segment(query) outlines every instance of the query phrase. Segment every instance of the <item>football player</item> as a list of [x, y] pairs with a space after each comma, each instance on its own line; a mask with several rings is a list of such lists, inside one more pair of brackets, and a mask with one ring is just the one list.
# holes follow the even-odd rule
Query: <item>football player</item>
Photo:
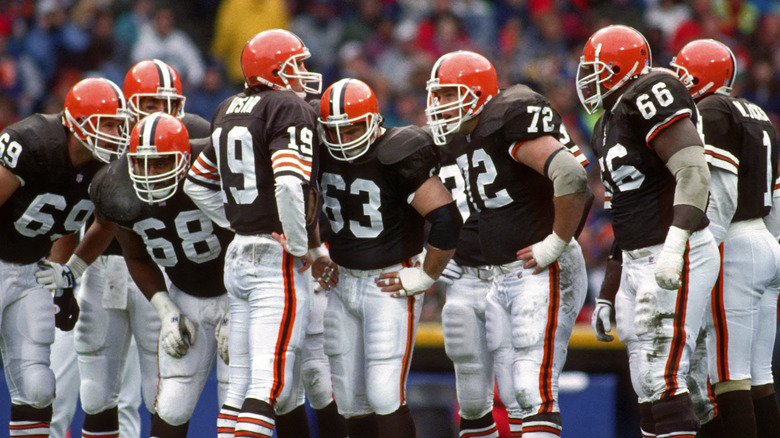
[[[114, 225], [111, 221], [99, 220], [90, 223], [83, 242], [67, 264], [94, 260], [84, 272], [80, 282], [79, 297], [83, 313], [76, 327], [75, 346], [82, 378], [81, 387], [81, 403], [86, 415], [83, 430], [87, 433], [115, 433], [121, 416], [116, 412], [121, 385], [141, 386], [147, 411], [155, 413], [154, 403], [158, 388], [158, 345], [159, 329], [156, 312], [132, 280], [118, 243], [113, 241]], [[177, 73], [173, 68], [159, 60], [145, 60], [134, 65], [125, 76], [123, 91], [134, 123], [152, 112], [164, 112], [181, 118], [192, 138], [204, 138], [210, 136], [210, 124], [201, 117], [185, 113], [181, 81]], [[132, 335], [138, 346], [141, 380], [133, 382], [119, 381], [113, 370], [121, 368], [127, 357], [127, 346]], [[44, 270], [38, 273], [39, 280], [50, 287], [55, 287], [58, 281], [57, 272]], [[56, 252], [63, 241], [58, 241], [52, 251]], [[112, 330], [113, 336], [105, 337], [106, 330]], [[134, 195], [127, 202], [134, 202]]]
[[637, 382], [643, 433], [650, 436], [693, 437], [699, 428], [686, 382], [691, 354], [703, 319], [707, 301], [718, 272], [717, 247], [707, 227], [706, 207], [710, 176], [701, 139], [696, 127], [699, 117], [694, 103], [686, 89], [675, 77], [664, 72], [650, 72], [651, 52], [644, 36], [628, 26], [612, 25], [597, 31], [586, 42], [579, 66], [577, 85], [579, 99], [589, 113], [605, 109], [594, 128], [591, 146], [599, 159], [617, 246], [622, 250], [622, 279], [615, 303], [618, 334], [622, 340], [636, 343], [637, 351], [629, 356], [632, 378]]
[[[486, 299], [494, 276], [493, 269], [487, 262], [480, 249], [478, 230], [478, 213], [469, 199], [461, 166], [466, 167], [468, 144], [463, 142], [452, 147], [440, 148], [441, 166], [439, 177], [455, 199], [464, 222], [455, 253], [437, 281], [446, 285], [446, 300], [442, 310], [442, 323], [445, 352], [453, 363], [456, 377], [456, 392], [460, 416], [459, 437], [498, 437], [498, 430], [492, 415], [494, 395], [493, 391], [496, 380], [500, 398], [506, 408], [511, 436], [520, 436], [522, 429], [522, 417], [512, 386], [511, 365], [507, 363], [494, 366], [494, 356], [488, 349], [486, 333]], [[495, 353], [495, 360], [511, 360], [511, 344], [505, 341]]]
[[311, 55], [299, 37], [286, 30], [274, 29], [260, 32], [246, 43], [241, 59], [246, 89], [220, 104], [212, 120], [212, 146], [201, 153], [189, 174], [186, 191], [202, 210], [235, 230], [236, 234], [228, 249], [225, 262], [225, 281], [230, 303], [230, 386], [218, 420], [219, 436], [246, 435], [271, 437], [275, 429], [279, 437], [304, 437], [309, 435], [301, 377], [301, 350], [306, 326], [310, 291], [305, 282], [304, 270], [310, 265], [306, 210], [312, 171], [316, 171], [319, 156], [316, 134], [316, 112], [304, 99], [306, 93], [319, 94], [321, 85], [321, 75], [307, 71], [304, 62]]
[[780, 410], [774, 390], [771, 363], [776, 323], [778, 292], [780, 285], [780, 245], [768, 231], [763, 219], [771, 210], [778, 163], [776, 132], [767, 114], [758, 106], [744, 99], [730, 95], [737, 72], [736, 58], [727, 46], [715, 40], [695, 40], [682, 47], [671, 64], [695, 101], [702, 116], [706, 155], [711, 167], [710, 199], [706, 212], [711, 222], [709, 227], [721, 251], [721, 274], [712, 293], [711, 310], [707, 315], [709, 374], [727, 437], [751, 437], [780, 436]]
[[[319, 179], [323, 200], [323, 209], [330, 223], [329, 255], [318, 257], [313, 274], [323, 288], [330, 291], [325, 316], [325, 351], [330, 361], [334, 394], [339, 410], [347, 419], [349, 437], [415, 437], [415, 426], [406, 401], [406, 382], [424, 293], [439, 276], [454, 252], [463, 220], [452, 197], [436, 175], [439, 158], [428, 134], [418, 127], [383, 128], [374, 91], [362, 81], [348, 78], [336, 82], [325, 91], [320, 102], [319, 134], [329, 153], [322, 155]], [[425, 220], [431, 223], [426, 252], [423, 256]]]
[[[497, 376], [507, 372], [511, 375], [513, 396], [519, 405], [523, 437], [548, 437], [561, 435], [561, 420], [557, 397], [558, 379], [566, 358], [566, 349], [576, 317], [584, 302], [587, 280], [582, 252], [574, 236], [585, 211], [586, 199], [586, 160], [569, 138], [558, 114], [545, 98], [523, 85], [515, 85], [499, 92], [495, 67], [483, 56], [474, 52], [458, 51], [443, 55], [435, 63], [427, 85], [428, 97], [426, 115], [436, 142], [449, 148], [464, 148], [467, 152], [459, 161], [470, 197], [479, 213], [478, 230], [481, 251], [487, 263], [494, 266], [493, 286], [486, 298], [486, 339], [489, 351], [493, 352]], [[510, 370], [498, 370], [503, 366], [511, 366]], [[505, 350], [511, 357], [502, 358]]]
[[[227, 383], [227, 332], [227, 300], [222, 280], [225, 250], [233, 233], [213, 224], [178, 187], [182, 184], [190, 163], [190, 142], [186, 128], [179, 119], [165, 113], [154, 113], [138, 122], [132, 132], [128, 153], [98, 173], [90, 189], [90, 195], [96, 207], [97, 216], [96, 223], [105, 228], [112, 228], [105, 223], [117, 223], [114, 232], [121, 246], [128, 271], [144, 296], [148, 298], [153, 318], [142, 310], [130, 312], [128, 324], [152, 326], [155, 341], [159, 338], [159, 381], [153, 379], [157, 387], [151, 435], [161, 437], [185, 437], [189, 419], [219, 351], [221, 358], [217, 367], [220, 401], [224, 399]], [[130, 331], [126, 325], [114, 322], [103, 328], [113, 340], [122, 339], [126, 350]], [[82, 246], [92, 242], [86, 237], [74, 253], [83, 255], [86, 264], [97, 257]], [[113, 361], [103, 358], [101, 369], [94, 365], [91, 370], [111, 373], [103, 367]], [[193, 142], [196, 153], [204, 147], [208, 138]], [[116, 416], [115, 407], [102, 414]], [[127, 301], [135, 300], [135, 295], [127, 295]], [[159, 267], [165, 268], [166, 279]], [[85, 421], [85, 435], [94, 431], [87, 430]], [[142, 331], [142, 340], [149, 337]], [[94, 311], [96, 319], [102, 314]]]
[[[0, 135], [0, 226], [3, 230], [3, 242], [0, 246], [0, 279], [3, 285], [1, 350], [12, 406], [9, 428], [11, 436], [48, 436], [55, 381], [50, 366], [50, 346], [54, 339], [55, 322], [60, 328], [71, 329], [79, 311], [71, 289], [63, 289], [55, 299], [59, 311], [55, 317], [51, 291], [37, 283], [34, 275], [39, 267], [51, 263], [42, 259], [49, 253], [53, 241], [62, 236], [78, 232], [94, 209], [87, 192], [90, 182], [103, 163], [124, 152], [127, 145], [130, 115], [122, 92], [113, 82], [98, 77], [79, 81], [66, 95], [63, 113], [50, 115], [36, 114], [9, 126]], [[72, 268], [82, 272], [86, 266], [80, 265]]]

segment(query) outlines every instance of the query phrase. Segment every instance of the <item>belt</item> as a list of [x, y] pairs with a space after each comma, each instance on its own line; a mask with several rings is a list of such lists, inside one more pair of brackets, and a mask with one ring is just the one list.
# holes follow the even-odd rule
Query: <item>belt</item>
[[511, 262], [506, 264], [494, 266], [494, 273], [499, 274], [509, 274], [514, 273], [518, 271], [522, 271], [524, 269], [523, 266], [528, 260], [516, 260], [518, 261]]
[[654, 246], [642, 248], [631, 250], [623, 250], [623, 255], [630, 260], [634, 260], [650, 256], [655, 253], [655, 244]]
[[355, 277], [375, 277], [382, 273], [399, 271], [405, 266], [413, 266], [419, 260], [419, 256], [415, 256], [402, 263], [400, 263], [381, 268], [366, 270], [348, 268], [338, 265], [339, 272], [343, 272]]
[[477, 267], [467, 266], [461, 266], [463, 273], [465, 273], [484, 281], [491, 281], [495, 275], [494, 268], [490, 266], [481, 266]]

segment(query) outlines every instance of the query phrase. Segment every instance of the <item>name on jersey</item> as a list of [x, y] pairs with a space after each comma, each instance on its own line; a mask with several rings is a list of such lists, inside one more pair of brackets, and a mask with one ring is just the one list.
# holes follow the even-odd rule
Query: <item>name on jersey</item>
[[226, 114], [243, 113], [250, 113], [261, 98], [260, 96], [251, 96], [247, 97], [235, 97], [226, 110]]
[[750, 118], [761, 121], [769, 121], [769, 119], [765, 112], [758, 106], [749, 102], [745, 105], [735, 100], [731, 102], [738, 110], [742, 116]]

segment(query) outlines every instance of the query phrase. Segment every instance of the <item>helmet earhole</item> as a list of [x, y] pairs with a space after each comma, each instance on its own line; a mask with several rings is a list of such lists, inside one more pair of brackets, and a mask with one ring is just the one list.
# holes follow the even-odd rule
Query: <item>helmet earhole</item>
[[620, 68], [620, 67], [616, 65], [616, 66], [613, 67], [613, 70], [615, 74], [619, 73], [621, 69]]
[[695, 77], [692, 79], [692, 83], [695, 85], [697, 85], [699, 83], [699, 79]]

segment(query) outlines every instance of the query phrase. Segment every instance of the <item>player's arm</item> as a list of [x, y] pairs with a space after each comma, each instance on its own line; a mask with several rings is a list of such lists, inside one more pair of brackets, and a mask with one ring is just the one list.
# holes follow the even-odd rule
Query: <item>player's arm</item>
[[662, 287], [668, 289], [677, 289], [681, 286], [680, 277], [683, 261], [683, 256], [688, 238], [700, 222], [706, 209], [710, 180], [710, 174], [706, 161], [701, 139], [693, 123], [687, 116], [674, 122], [655, 136], [649, 143], [666, 165], [676, 179], [672, 225], [669, 230], [663, 248], [657, 260], [655, 273], [657, 283]]
[[21, 181], [15, 174], [5, 167], [0, 166], [0, 206], [2, 206], [13, 194], [21, 185]]
[[734, 173], [719, 168], [711, 165], [709, 168], [711, 175], [709, 193], [709, 199], [706, 212], [707, 216], [710, 221], [709, 228], [717, 244], [720, 244], [724, 239], [737, 207], [738, 193], [738, 176]]
[[[311, 152], [305, 154], [303, 146], [298, 150], [290, 148], [289, 144], [304, 144], [312, 147], [313, 136], [304, 136], [302, 132], [316, 132], [312, 128], [302, 125], [289, 128], [281, 135], [273, 140], [271, 148], [273, 152], [271, 156], [272, 166], [275, 185], [274, 190], [278, 213], [284, 235], [283, 244], [286, 251], [297, 257], [305, 257], [308, 253], [308, 234], [306, 228], [306, 214], [304, 196], [304, 186], [310, 183], [312, 159]], [[292, 130], [298, 138], [291, 139], [289, 134]]]
[[195, 160], [189, 170], [183, 187], [184, 191], [190, 198], [207, 217], [222, 228], [231, 229], [225, 213], [224, 202], [224, 196], [221, 187], [221, 178], [216, 164], [216, 153], [212, 145], [208, 144]]
[[436, 175], [426, 179], [414, 193], [410, 205], [431, 224], [428, 238], [426, 255], [421, 267], [407, 267], [398, 272], [386, 273], [381, 274], [377, 282], [383, 292], [391, 292], [393, 297], [407, 296], [423, 292], [432, 286], [435, 281], [441, 274], [454, 254], [463, 220], [459, 210], [449, 191], [444, 186]]
[[605, 274], [592, 316], [592, 328], [597, 339], [603, 342], [609, 342], [615, 339], [613, 335], [607, 333], [611, 331], [612, 325], [612, 315], [614, 311], [614, 304], [616, 295], [619, 289], [622, 273], [622, 253], [616, 243], [613, 243], [605, 271]]
[[[95, 215], [95, 220], [86, 231], [82, 240], [79, 243], [75, 234], [58, 239], [52, 246], [51, 255], [48, 261], [39, 262], [40, 271], [35, 273], [37, 282], [48, 289], [72, 288], [76, 281], [82, 276], [88, 266], [96, 260], [109, 246], [114, 236], [114, 224]], [[66, 263], [60, 264], [66, 259]]]
[[555, 212], [553, 223], [553, 232], [541, 242], [518, 251], [517, 256], [518, 260], [528, 260], [524, 267], [530, 268], [536, 266], [535, 273], [539, 273], [562, 254], [569, 242], [573, 239], [583, 217], [587, 200], [586, 192], [587, 186], [587, 174], [577, 159], [557, 140], [551, 136], [543, 136], [523, 143], [513, 151], [514, 159], [528, 166], [551, 180], [553, 184], [554, 196], [553, 201]]
[[178, 358], [186, 354], [189, 346], [185, 337], [189, 337], [189, 343], [194, 345], [196, 329], [194, 325], [171, 299], [168, 293], [165, 279], [159, 267], [148, 254], [143, 239], [133, 231], [122, 227], [116, 227], [115, 235], [122, 248], [124, 258], [132, 278], [144, 295], [148, 298], [155, 309], [161, 322], [160, 342], [167, 354]]

